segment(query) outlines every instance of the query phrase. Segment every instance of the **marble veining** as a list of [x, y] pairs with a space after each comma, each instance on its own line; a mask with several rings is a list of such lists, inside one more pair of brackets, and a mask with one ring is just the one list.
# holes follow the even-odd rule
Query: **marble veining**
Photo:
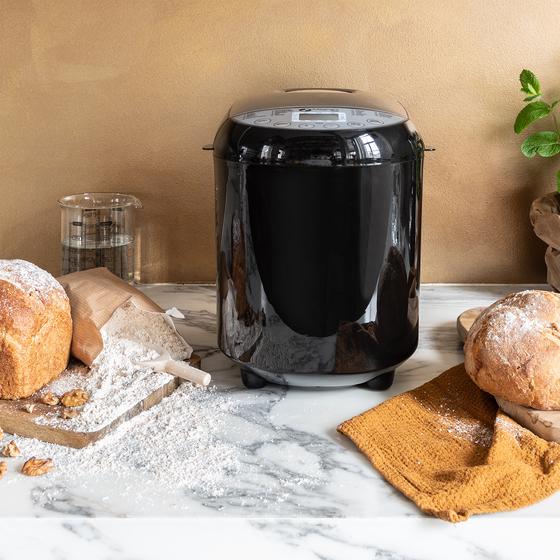
[[[398, 393], [415, 387], [462, 360], [462, 350], [454, 327], [457, 314], [470, 307], [486, 305], [505, 294], [525, 286], [491, 285], [423, 285], [421, 292], [420, 319], [420, 344], [416, 354], [399, 368], [394, 386], [379, 394], [359, 387], [322, 390], [313, 390], [269, 385], [260, 390], [247, 391], [241, 384], [238, 369], [216, 349], [215, 287], [203, 285], [143, 285], [142, 290], [165, 308], [176, 306], [186, 315], [176, 326], [203, 357], [203, 367], [212, 373], [217, 388], [237, 403], [219, 437], [235, 445], [242, 468], [228, 479], [220, 494], [181, 488], [172, 491], [154, 487], [137, 499], [138, 489], [144, 486], [141, 472], [123, 484], [81, 472], [55, 483], [46, 478], [27, 479], [10, 472], [0, 483], [0, 535], [18, 535], [18, 547], [9, 543], [0, 550], [0, 559], [32, 557], [45, 541], [40, 558], [68, 558], [65, 546], [75, 546], [82, 558], [161, 558], [161, 552], [152, 541], [157, 533], [188, 535], [189, 544], [200, 558], [262, 558], [262, 549], [268, 558], [343, 560], [414, 560], [446, 558], [505, 559], [526, 558], [527, 547], [516, 528], [528, 523], [543, 537], [537, 545], [544, 555], [547, 523], [556, 523], [560, 514], [560, 496], [554, 496], [536, 505], [516, 512], [481, 517], [457, 526], [426, 517], [382, 479], [350, 441], [336, 432], [336, 426], [342, 421], [361, 412]], [[180, 549], [166, 548], [168, 558], [180, 557]], [[244, 556], [231, 555], [237, 545]], [[443, 543], [435, 547], [431, 543], [436, 537]]]
[[65, 560], [69, 558], [84, 560], [132, 559], [137, 560], [183, 559], [191, 557], [209, 560], [227, 558], [234, 560], [348, 560], [519, 560], [529, 558], [555, 558], [557, 519], [505, 519], [475, 520], [456, 526], [433, 519], [381, 518], [373, 522], [367, 519], [246, 519], [226, 518], [217, 520], [199, 519], [160, 518], [119, 520], [103, 518], [81, 519], [3, 519], [0, 528], [2, 540], [1, 559], [24, 559]]

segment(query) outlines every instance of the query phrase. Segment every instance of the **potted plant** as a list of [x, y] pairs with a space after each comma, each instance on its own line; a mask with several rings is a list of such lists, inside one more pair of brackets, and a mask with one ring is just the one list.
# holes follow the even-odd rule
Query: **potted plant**
[[[560, 99], [549, 102], [542, 99], [540, 83], [533, 72], [525, 69], [520, 74], [521, 91], [526, 95], [523, 101], [527, 104], [518, 114], [514, 124], [514, 132], [519, 134], [536, 121], [546, 118], [552, 123], [552, 130], [546, 130], [533, 133], [526, 137], [521, 146], [521, 152], [530, 159], [537, 155], [543, 157], [552, 157], [560, 153], [560, 130], [555, 112]], [[556, 192], [549, 193], [535, 200], [531, 205], [530, 214], [531, 223], [536, 235], [548, 245], [545, 255], [545, 260], [547, 267], [547, 281], [555, 290], [560, 291], [560, 194], [560, 169], [556, 174]]]

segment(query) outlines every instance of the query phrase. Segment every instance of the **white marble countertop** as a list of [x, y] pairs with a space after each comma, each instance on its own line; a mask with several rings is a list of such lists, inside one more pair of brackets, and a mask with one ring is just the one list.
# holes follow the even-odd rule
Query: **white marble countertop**
[[477, 558], [499, 560], [543, 556], [550, 548], [560, 516], [560, 493], [536, 505], [510, 513], [479, 516], [457, 526], [426, 517], [382, 479], [350, 441], [335, 431], [340, 422], [361, 412], [398, 393], [415, 387], [462, 360], [462, 352], [454, 324], [458, 314], [467, 308], [489, 304], [500, 296], [525, 286], [487, 285], [423, 285], [421, 292], [420, 344], [416, 354], [397, 371], [396, 381], [389, 391], [376, 393], [360, 387], [319, 391], [272, 386], [248, 392], [241, 384], [237, 369], [216, 350], [214, 287], [183, 285], [154, 285], [141, 288], [163, 307], [179, 307], [187, 317], [179, 322], [179, 330], [204, 358], [203, 367], [212, 374], [219, 391], [238, 404], [222, 437], [237, 446], [244, 468], [229, 479], [221, 496], [207, 495], [202, 491], [143, 489], [141, 500], [137, 496], [143, 481], [141, 474], [122, 485], [108, 477], [95, 479], [86, 472], [76, 473], [64, 483], [13, 476], [0, 482], [0, 559], [127, 558], [146, 559], [187, 557], [192, 552], [196, 558], [239, 558], [353, 560], [421, 560]]

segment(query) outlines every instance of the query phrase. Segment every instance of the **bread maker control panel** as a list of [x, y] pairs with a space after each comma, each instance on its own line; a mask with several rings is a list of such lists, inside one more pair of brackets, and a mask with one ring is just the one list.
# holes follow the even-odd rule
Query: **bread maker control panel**
[[304, 107], [302, 108], [283, 108], [267, 109], [239, 114], [231, 117], [235, 121], [244, 124], [270, 128], [327, 130], [342, 129], [357, 129], [385, 127], [404, 122], [406, 119], [399, 115], [391, 113], [369, 109], [353, 108], [346, 108]]

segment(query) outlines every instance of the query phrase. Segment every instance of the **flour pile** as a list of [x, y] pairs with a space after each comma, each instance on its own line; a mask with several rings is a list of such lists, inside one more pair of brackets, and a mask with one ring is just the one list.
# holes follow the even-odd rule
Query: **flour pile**
[[151, 368], [139, 368], [135, 362], [156, 359], [162, 350], [167, 350], [174, 359], [185, 359], [191, 356], [192, 349], [176, 331], [170, 319], [163, 314], [141, 310], [131, 303], [127, 303], [116, 311], [108, 322], [101, 330], [104, 346], [102, 351], [93, 363], [89, 371], [84, 365], [71, 366], [61, 377], [47, 385], [40, 393], [52, 392], [59, 395], [76, 388], [89, 392], [90, 400], [80, 411], [79, 415], [72, 419], [62, 419], [57, 412], [37, 418], [36, 423], [51, 425], [82, 432], [94, 432], [107, 425], [158, 389], [173, 381], [173, 377], [165, 373], [154, 372]]

